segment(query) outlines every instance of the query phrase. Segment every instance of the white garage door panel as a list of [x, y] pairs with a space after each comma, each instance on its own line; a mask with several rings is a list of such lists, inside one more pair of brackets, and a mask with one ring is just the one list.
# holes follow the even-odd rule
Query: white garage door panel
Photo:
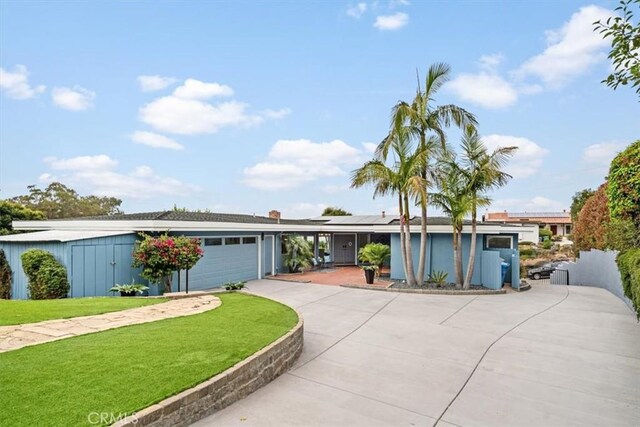
[[204, 256], [189, 272], [189, 289], [204, 289], [222, 285], [229, 281], [252, 280], [258, 278], [258, 244], [245, 244], [210, 246], [203, 246], [204, 252]]

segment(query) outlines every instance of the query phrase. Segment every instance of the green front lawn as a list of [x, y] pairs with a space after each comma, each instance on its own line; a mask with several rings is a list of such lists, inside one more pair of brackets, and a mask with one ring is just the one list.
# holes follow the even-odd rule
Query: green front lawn
[[39, 322], [47, 320], [67, 318], [99, 314], [155, 304], [165, 302], [167, 299], [155, 298], [104, 297], [94, 298], [74, 298], [51, 300], [0, 300], [0, 326]]
[[286, 306], [263, 298], [236, 293], [220, 294], [223, 305], [215, 310], [195, 315], [136, 325], [25, 348], [0, 354], [0, 426], [68, 425], [90, 425], [88, 417], [93, 413], [130, 414], [197, 384], [228, 368], [279, 338], [292, 328], [298, 320], [295, 312]]

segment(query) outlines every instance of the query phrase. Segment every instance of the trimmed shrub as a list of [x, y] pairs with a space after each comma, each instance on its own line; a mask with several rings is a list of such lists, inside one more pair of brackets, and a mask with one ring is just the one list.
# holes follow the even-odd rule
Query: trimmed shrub
[[640, 321], [640, 248], [635, 248], [618, 254], [616, 261], [619, 269], [625, 295], [631, 300], [635, 309], [638, 318]]
[[66, 269], [61, 263], [60, 264], [50, 252], [39, 249], [29, 249], [21, 255], [22, 266], [28, 280], [28, 289], [30, 298], [36, 300], [65, 298], [69, 291], [69, 286]]
[[630, 220], [640, 227], [640, 140], [637, 140], [614, 158], [610, 165], [607, 191], [609, 211], [612, 219], [621, 220]]
[[523, 248], [519, 250], [519, 253], [521, 257], [535, 257], [537, 254], [535, 249], [531, 248]]
[[552, 237], [553, 233], [552, 234], [551, 230], [544, 228], [540, 228], [539, 231], [539, 236], [545, 240], [546, 240]]
[[546, 239], [548, 240], [544, 240], [544, 242], [542, 244], [542, 248], [546, 250], [550, 250], [552, 248], [553, 244], [551, 241], [552, 240]]
[[12, 271], [6, 258], [4, 250], [0, 249], [0, 299], [11, 299], [12, 272]]

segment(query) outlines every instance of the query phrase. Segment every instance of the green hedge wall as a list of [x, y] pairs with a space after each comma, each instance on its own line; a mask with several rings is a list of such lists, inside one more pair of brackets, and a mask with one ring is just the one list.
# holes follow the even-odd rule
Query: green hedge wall
[[21, 255], [22, 266], [28, 280], [28, 289], [30, 298], [35, 300], [65, 298], [69, 291], [70, 287], [67, 278], [67, 272], [65, 267], [55, 259], [55, 258], [50, 252], [39, 249], [29, 249]]
[[620, 273], [625, 294], [632, 302], [639, 320], [640, 320], [640, 248], [636, 248], [619, 253], [617, 257], [617, 262]]

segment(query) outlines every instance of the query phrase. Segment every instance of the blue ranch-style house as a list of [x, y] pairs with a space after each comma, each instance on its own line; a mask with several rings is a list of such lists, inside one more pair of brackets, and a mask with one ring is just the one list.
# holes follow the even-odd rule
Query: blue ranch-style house
[[[140, 271], [132, 267], [132, 254], [140, 232], [200, 237], [205, 256], [188, 272], [189, 291], [219, 287], [230, 281], [259, 279], [287, 271], [283, 264], [284, 247], [283, 242], [287, 235], [301, 235], [313, 242], [316, 255], [323, 256], [337, 266], [358, 264], [357, 255], [358, 249], [371, 242], [382, 242], [390, 245], [392, 254], [390, 264], [392, 279], [404, 280], [400, 250], [399, 217], [382, 215], [323, 217], [299, 220], [281, 218], [279, 212], [271, 211], [268, 216], [170, 211], [108, 216], [37, 221], [13, 221], [14, 229], [29, 232], [0, 237], [0, 249], [4, 250], [13, 271], [12, 298], [28, 299], [27, 284], [19, 256], [28, 249], [37, 248], [49, 251], [67, 268], [71, 297], [105, 296], [113, 285], [132, 282], [146, 283], [139, 275]], [[477, 230], [477, 255], [472, 283], [496, 290], [503, 285], [502, 262], [509, 264], [505, 281], [519, 288], [519, 261], [517, 247], [520, 224], [479, 223]], [[448, 218], [429, 218], [428, 230], [426, 278], [434, 271], [446, 271], [450, 278], [454, 277], [451, 227]], [[412, 220], [412, 243], [416, 264], [419, 250], [419, 217]], [[468, 259], [470, 241], [470, 225], [466, 224], [463, 233], [463, 258]], [[183, 271], [173, 282], [175, 291], [179, 282], [184, 289], [187, 273]], [[157, 286], [151, 286], [151, 294], [157, 293]]]

